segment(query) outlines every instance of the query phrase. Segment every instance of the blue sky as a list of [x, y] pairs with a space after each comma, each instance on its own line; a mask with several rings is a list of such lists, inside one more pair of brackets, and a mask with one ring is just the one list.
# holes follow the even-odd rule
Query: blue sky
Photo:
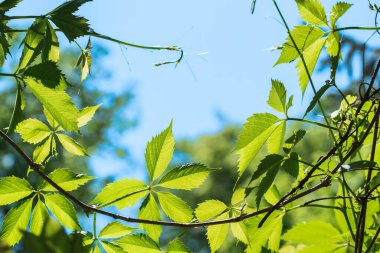
[[[214, 133], [222, 127], [215, 113], [222, 113], [229, 121], [241, 124], [248, 117], [254, 113], [270, 110], [266, 103], [271, 77], [284, 82], [290, 94], [300, 97], [296, 73], [293, 65], [283, 65], [273, 68], [279, 53], [267, 51], [271, 47], [282, 44], [286, 36], [286, 29], [280, 24], [272, 1], [258, 0], [255, 15], [250, 14], [250, 0], [241, 1], [221, 0], [199, 0], [185, 1], [163, 0], [96, 0], [83, 6], [79, 12], [90, 20], [92, 28], [96, 31], [128, 42], [146, 45], [178, 45], [186, 51], [184, 61], [175, 69], [173, 65], [158, 67], [152, 66], [157, 62], [175, 59], [177, 55], [171, 52], [146, 51], [132, 48], [122, 49], [119, 45], [109, 42], [93, 40], [110, 48], [111, 53], [103, 64], [114, 70], [114, 78], [107, 83], [98, 84], [119, 90], [123, 85], [130, 85], [135, 90], [136, 98], [132, 111], [126, 113], [137, 114], [141, 122], [136, 129], [125, 134], [120, 142], [129, 147], [139, 167], [143, 167], [143, 156], [146, 142], [169, 124], [170, 120], [174, 120], [174, 134], [176, 138], [191, 138], [204, 133]], [[92, 158], [92, 163], [100, 177], [110, 175], [119, 177], [132, 170], [136, 177], [143, 178], [145, 174], [140, 170], [135, 170], [123, 161], [114, 161], [109, 155], [100, 153]], [[349, 26], [353, 25], [366, 26], [373, 26], [373, 14], [369, 11], [367, 3], [362, 1], [351, 1], [354, 5], [340, 23]], [[51, 0], [24, 0], [15, 14], [39, 14], [50, 10], [63, 1]], [[294, 1], [278, 1], [290, 26], [297, 25], [301, 22]], [[298, 99], [294, 101], [293, 115], [301, 113], [308, 104], [311, 92], [308, 88], [304, 100]], [[315, 76], [316, 83], [319, 88], [328, 77], [328, 73]], [[113, 161], [114, 168], [105, 170], [98, 165]], [[329, 12], [334, 1], [322, 1]], [[360, 32], [360, 38], [365, 39], [371, 32]], [[79, 41], [85, 46], [85, 39]], [[379, 42], [373, 39], [372, 43]]]

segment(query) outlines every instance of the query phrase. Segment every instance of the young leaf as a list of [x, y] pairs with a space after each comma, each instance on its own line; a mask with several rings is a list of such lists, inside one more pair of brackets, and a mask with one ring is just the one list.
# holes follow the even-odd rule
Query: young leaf
[[282, 63], [288, 63], [293, 61], [299, 57], [299, 54], [296, 48], [302, 53], [311, 45], [320, 38], [324, 35], [324, 31], [317, 27], [313, 27], [304, 25], [302, 26], [296, 26], [289, 32], [295, 42], [295, 46], [290, 36], [287, 37], [282, 49], [281, 54], [275, 65]]
[[186, 245], [177, 238], [175, 238], [175, 239], [168, 243], [167, 250], [168, 253], [191, 253], [191, 252], [186, 246]]
[[98, 238], [107, 239], [114, 239], [122, 237], [127, 235], [136, 229], [123, 224], [119, 222], [115, 221], [110, 223], [100, 231]]
[[286, 130], [286, 121], [284, 120], [278, 125], [271, 135], [268, 140], [268, 151], [271, 153], [279, 153], [281, 148], [284, 137]]
[[167, 129], [166, 129], [158, 135], [153, 138], [147, 145], [145, 154], [145, 158], [148, 172], [152, 181], [153, 181], [162, 174], [167, 167], [173, 155], [174, 149], [174, 138], [172, 132], [172, 121]]
[[86, 125], [93, 117], [98, 108], [102, 105], [100, 103], [99, 105], [88, 107], [86, 107], [80, 110], [79, 112], [78, 123], [78, 127], [81, 127]]
[[162, 208], [166, 215], [176, 222], [183, 223], [189, 222], [192, 220], [193, 216], [193, 211], [183, 200], [171, 193], [167, 192], [156, 192], [161, 208]]
[[66, 198], [59, 194], [46, 194], [45, 196], [44, 194], [45, 203], [54, 216], [66, 227], [72, 230], [81, 230], [81, 228], [79, 224], [77, 219], [76, 212], [72, 204]]
[[258, 190], [256, 194], [256, 200], [257, 208], [259, 208], [261, 200], [264, 195], [268, 190], [271, 186], [280, 168], [280, 163], [278, 163], [271, 167], [268, 171], [264, 177], [261, 181], [258, 187]]
[[322, 86], [314, 96], [304, 115], [303, 117], [306, 117], [308, 113], [312, 111], [320, 99], [324, 94], [331, 86], [330, 84], [324, 84], [326, 85]]
[[272, 87], [270, 91], [269, 97], [267, 103], [269, 105], [278, 112], [285, 113], [286, 109], [285, 107], [286, 99], [286, 90], [282, 82], [281, 82], [277, 80], [272, 80]]
[[27, 76], [35, 78], [37, 80], [46, 87], [49, 88], [53, 89], [57, 88], [60, 84], [61, 82], [61, 78], [62, 74], [58, 67], [56, 63], [52, 61], [46, 61], [29, 67], [23, 72], [23, 76]]
[[38, 236], [40, 235], [43, 230], [44, 226], [44, 222], [48, 219], [49, 215], [46, 208], [45, 204], [39, 199], [36, 204], [33, 210], [32, 217], [30, 225], [30, 232]]
[[311, 24], [319, 26], [328, 26], [326, 14], [324, 9], [321, 3], [317, 0], [296, 0], [299, 12], [303, 20], [308, 23]]
[[22, 139], [26, 142], [33, 144], [37, 144], [41, 142], [51, 135], [51, 131], [47, 125], [36, 119], [27, 119], [18, 124], [15, 130], [15, 132], [20, 134]]
[[68, 136], [63, 134], [56, 134], [60, 143], [61, 143], [65, 150], [71, 153], [72, 154], [79, 156], [86, 156], [88, 155], [83, 147], [80, 145], [74, 140]]
[[[226, 239], [229, 227], [229, 223], [225, 224], [212, 226], [207, 227], [207, 233], [206, 233], [210, 247], [212, 253], [219, 249], [225, 240]], [[229, 217], [229, 216], [227, 212], [217, 217], [216, 220], [221, 220], [230, 218]]]
[[70, 131], [78, 131], [78, 116], [79, 112], [71, 100], [68, 94], [61, 90], [55, 90], [47, 88], [40, 82], [31, 77], [25, 77], [24, 81], [33, 93], [37, 98], [51, 114], [54, 118], [65, 130]]
[[[95, 177], [88, 176], [81, 174], [77, 174], [68, 169], [62, 168], [64, 169], [57, 169], [48, 175], [48, 177], [66, 191], [72, 191], [77, 189], [81, 186], [85, 184], [89, 181], [93, 179]], [[58, 191], [48, 183], [44, 181], [41, 186], [40, 189], [44, 191]]]
[[[326, 42], [326, 38], [321, 38], [316, 41], [310, 46], [306, 49], [303, 55], [304, 61], [305, 59], [306, 69], [303, 62], [300, 58], [296, 65], [296, 67], [298, 71], [299, 80], [299, 84], [301, 88], [302, 93], [303, 95], [305, 91], [308, 83], [309, 83], [309, 74], [311, 78], [311, 76], [313, 72], [318, 59], [323, 47], [324, 46]], [[306, 70], [307, 67], [307, 72]]]
[[42, 50], [45, 31], [46, 31], [46, 27], [47, 19], [43, 18], [39, 18], [35, 20], [35, 21], [28, 30], [25, 37], [23, 42], [24, 46], [24, 48], [21, 56], [19, 65], [18, 69], [21, 70], [25, 69], [28, 66], [35, 60]]
[[12, 176], [8, 177], [0, 178], [0, 205], [7, 205], [13, 203], [30, 195], [34, 191], [33, 187], [29, 184], [29, 182], [24, 179], [19, 178], [14, 176]]
[[2, 226], [2, 230], [0, 235], [0, 239], [7, 243], [8, 245], [12, 246], [16, 244], [22, 237], [23, 233], [26, 229], [28, 225], [33, 202], [33, 197], [19, 203], [15, 206], [8, 212], [4, 218]]
[[331, 11], [330, 14], [330, 18], [331, 26], [334, 27], [336, 22], [352, 5], [345, 2], [338, 2], [333, 6]]
[[154, 253], [161, 253], [161, 251], [159, 247], [155, 241], [151, 239], [148, 235], [144, 234], [133, 234], [122, 238], [122, 239], [116, 241], [117, 244], [121, 246], [124, 250], [128, 252], [141, 253], [147, 253], [145, 252]]
[[224, 203], [218, 200], [207, 200], [204, 202], [199, 204], [195, 211], [196, 216], [200, 222], [210, 220], [219, 215], [223, 212], [228, 208]]
[[[98, 195], [91, 202], [91, 204], [100, 204], [105, 206], [112, 205], [117, 207], [120, 209], [126, 208], [125, 207], [134, 205], [136, 202], [147, 194], [147, 185], [139, 180], [133, 179], [122, 179], [106, 185]], [[139, 198], [134, 198], [135, 195]]]
[[241, 133], [238, 139], [238, 142], [235, 148], [236, 151], [239, 155], [239, 176], [241, 176], [250, 163], [256, 156], [259, 151], [264, 144], [276, 128], [277, 127], [276, 123], [280, 121], [276, 116], [268, 113], [261, 114], [255, 114], [249, 118], [245, 124]]
[[180, 167], [171, 170], [161, 178], [157, 185], [160, 186], [171, 189], [177, 189], [190, 190], [199, 187], [204, 181], [209, 174], [214, 169], [208, 169], [205, 165], [201, 164], [187, 164]]
[[[138, 217], [140, 219], [156, 220], [160, 220], [161, 217], [158, 206], [152, 194], [149, 194], [145, 199], [142, 204], [139, 210]], [[140, 224], [140, 228], [147, 232], [150, 237], [156, 242], [158, 242], [160, 235], [162, 231], [162, 227], [157, 225]]]
[[326, 51], [330, 56], [334, 57], [338, 55], [340, 46], [340, 37], [338, 32], [334, 32], [334, 33], [331, 32], [328, 36], [326, 40]]

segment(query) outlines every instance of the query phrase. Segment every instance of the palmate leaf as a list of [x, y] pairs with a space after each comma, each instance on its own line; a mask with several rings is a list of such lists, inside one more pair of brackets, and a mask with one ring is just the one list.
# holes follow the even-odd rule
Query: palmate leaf
[[195, 210], [196, 217], [197, 217], [199, 221], [203, 222], [204, 221], [210, 220], [214, 218], [224, 212], [228, 207], [222, 202], [218, 200], [206, 200], [198, 205], [198, 206]]
[[253, 181], [257, 179], [264, 174], [275, 167], [279, 167], [284, 159], [285, 158], [281, 155], [276, 154], [272, 154], [265, 157], [265, 158], [261, 160], [257, 168], [251, 178], [250, 183]]
[[298, 130], [296, 131], [298, 132], [294, 132], [292, 136], [291, 136], [287, 139], [286, 140], [284, 144], [283, 149], [285, 153], [289, 154], [298, 142], [302, 140], [306, 133], [306, 131], [302, 129]]
[[273, 133], [277, 127], [277, 123], [282, 120], [278, 118], [275, 115], [267, 113], [263, 113], [259, 114], [255, 114], [249, 118], [245, 124], [241, 133], [238, 139], [238, 142], [234, 150], [239, 154], [239, 177], [241, 176], [253, 159], [254, 159], [261, 148], [267, 140]]
[[161, 251], [159, 247], [156, 242], [147, 235], [145, 234], [133, 234], [122, 238], [122, 239], [115, 241], [117, 244], [121, 246], [124, 250], [128, 252], [139, 253], [161, 253]]
[[51, 135], [51, 131], [49, 127], [40, 121], [36, 119], [28, 119], [23, 121], [18, 124], [15, 130], [15, 132], [20, 134], [22, 139], [26, 142], [33, 144], [37, 144], [41, 142], [47, 138]]
[[116, 221], [117, 222], [112, 222], [110, 223], [99, 232], [98, 238], [105, 239], [114, 239], [122, 237], [127, 235], [136, 229], [125, 225], [121, 223]]
[[191, 252], [186, 246], [186, 245], [177, 238], [175, 238], [175, 239], [168, 243], [167, 250], [168, 253], [191, 253]]
[[125, 207], [134, 205], [137, 201], [144, 197], [148, 193], [148, 189], [146, 184], [136, 179], [122, 179], [106, 185], [102, 190], [91, 202], [91, 204], [100, 204], [105, 206], [110, 205], [115, 206], [121, 209], [125, 208]]
[[331, 11], [330, 14], [330, 18], [331, 26], [334, 27], [336, 22], [352, 5], [345, 2], [338, 2], [333, 6]]
[[78, 123], [78, 127], [82, 127], [86, 125], [92, 119], [95, 114], [95, 113], [101, 105], [100, 103], [99, 105], [87, 107], [84, 108], [79, 111]]
[[0, 205], [7, 205], [15, 202], [28, 196], [34, 192], [34, 190], [27, 180], [19, 178], [14, 176], [12, 176], [8, 177], [0, 178]]
[[57, 219], [66, 227], [72, 230], [76, 231], [81, 230], [76, 214], [76, 212], [72, 204], [66, 198], [59, 194], [46, 194], [44, 195], [45, 203], [48, 208]]
[[267, 99], [267, 104], [277, 111], [283, 113], [287, 112], [286, 111], [286, 90], [282, 82], [281, 82], [277, 80], [272, 80], [272, 87], [270, 91], [268, 101]]
[[[62, 168], [64, 169], [56, 169], [51, 173], [47, 176], [66, 191], [72, 191], [77, 189], [81, 186], [85, 184], [89, 181], [93, 179], [94, 179], [94, 177], [88, 176], [81, 174], [77, 174], [68, 169]], [[40, 187], [41, 190], [46, 191], [57, 191], [55, 188], [45, 181], [44, 181]]]
[[55, 90], [47, 88], [39, 81], [31, 77], [27, 77], [23, 80], [37, 98], [44, 106], [54, 118], [65, 130], [70, 131], [78, 131], [78, 121], [77, 123], [79, 113], [77, 109], [71, 100], [68, 94], [61, 90]]
[[121, 253], [125, 252], [120, 246], [110, 241], [111, 242], [107, 241], [100, 241], [101, 246], [102, 246], [106, 253]]
[[65, 150], [72, 154], [79, 156], [86, 156], [88, 155], [83, 147], [74, 140], [68, 136], [64, 134], [58, 134], [60, 133], [56, 134], [56, 135], [60, 143], [61, 143]]
[[43, 142], [40, 146], [36, 147], [33, 153], [33, 161], [37, 163], [41, 164], [46, 161], [49, 156], [54, 155], [55, 155], [56, 149], [56, 143], [55, 139], [52, 135], [48, 137], [48, 139]]
[[290, 33], [296, 45], [295, 46], [289, 35], [288, 37], [287, 37], [282, 49], [281, 54], [275, 65], [282, 63], [288, 63], [293, 61], [299, 57], [299, 53], [297, 51], [296, 47], [302, 54], [307, 48], [324, 35], [324, 31], [317, 27], [302, 25], [304, 26], [297, 26], [293, 28]]
[[[305, 59], [306, 69], [302, 60], [303, 59], [299, 59], [296, 65], [297, 71], [298, 69], [299, 84], [301, 88], [302, 93], [303, 95], [305, 91], [308, 83], [310, 82], [308, 72], [311, 76], [313, 72], [318, 59], [321, 52], [326, 42], [326, 38], [321, 38], [317, 40], [314, 43], [306, 49], [303, 55], [304, 61]], [[306, 70], [307, 67], [308, 73]]]
[[22, 231], [25, 231], [28, 225], [29, 220], [33, 202], [33, 197], [23, 201], [19, 203], [15, 206], [8, 212], [4, 218], [2, 226], [2, 230], [0, 235], [0, 239], [7, 243], [8, 245], [12, 246], [17, 243], [21, 239], [23, 234]]
[[51, 22], [46, 22], [46, 27], [45, 40], [44, 39], [41, 55], [42, 62], [51, 61], [56, 62], [59, 60], [60, 54], [59, 41], [57, 36], [55, 30], [50, 23]]
[[334, 57], [338, 55], [340, 46], [340, 36], [338, 32], [337, 32], [332, 33], [331, 31], [326, 40], [326, 45], [325, 43], [326, 48], [326, 52], [331, 56]]
[[173, 155], [174, 149], [174, 138], [172, 132], [172, 121], [167, 129], [162, 132], [158, 135], [153, 138], [147, 145], [145, 155], [146, 164], [151, 180], [153, 181], [162, 174], [167, 167]]
[[310, 24], [321, 26], [328, 26], [327, 20], [326, 13], [322, 4], [317, 0], [296, 0], [299, 12], [301, 16], [304, 21]]
[[282, 121], [281, 123], [277, 125], [277, 126], [268, 140], [268, 152], [273, 153], [279, 153], [281, 149], [284, 137], [286, 130], [286, 121]]
[[171, 170], [161, 178], [157, 185], [163, 187], [171, 189], [175, 189], [190, 190], [199, 187], [204, 181], [211, 171], [215, 171], [212, 169], [208, 169], [205, 165], [201, 164], [187, 164], [180, 167]]
[[24, 108], [25, 104], [24, 97], [23, 98], [22, 88], [20, 84], [18, 82], [16, 97], [11, 119], [6, 133], [9, 135], [9, 134], [13, 133], [13, 132], [18, 124], [23, 120], [23, 114], [22, 112]]
[[56, 63], [52, 61], [46, 61], [29, 67], [23, 72], [23, 76], [26, 76], [33, 77], [41, 82], [45, 87], [54, 89], [58, 87], [61, 83], [62, 74], [58, 67]]
[[[225, 224], [212, 226], [208, 226], [206, 235], [210, 246], [211, 252], [212, 253], [219, 249], [225, 240], [227, 236], [229, 228], [229, 224], [227, 223]], [[216, 218], [215, 220], [221, 220], [228, 219], [229, 217], [228, 213], [226, 212]]]
[[[138, 214], [138, 218], [140, 219], [155, 220], [157, 221], [161, 219], [160, 211], [156, 202], [153, 195], [149, 194], [144, 200], [139, 210]], [[160, 241], [159, 240], [160, 235], [162, 231], [162, 226], [156, 225], [144, 224], [140, 223], [140, 228], [148, 233], [149, 236], [156, 242]]]
[[277, 163], [268, 170], [265, 175], [260, 182], [259, 187], [258, 185], [258, 190], [256, 194], [256, 202], [257, 208], [259, 208], [261, 200], [264, 195], [268, 190], [271, 186], [274, 181], [277, 174], [279, 172], [280, 166], [281, 163]]
[[181, 199], [175, 195], [171, 193], [167, 192], [156, 192], [161, 208], [162, 208], [166, 215], [176, 222], [183, 223], [189, 222], [192, 220], [193, 216], [193, 210]]
[[33, 210], [32, 216], [30, 224], [30, 232], [34, 234], [35, 235], [39, 236], [43, 230], [44, 226], [44, 222], [48, 219], [49, 215], [45, 205], [39, 198]]

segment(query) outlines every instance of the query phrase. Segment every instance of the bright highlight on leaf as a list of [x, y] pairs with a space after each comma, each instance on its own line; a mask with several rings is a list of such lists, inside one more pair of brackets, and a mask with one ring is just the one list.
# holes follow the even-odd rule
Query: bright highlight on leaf
[[8, 177], [0, 178], [0, 205], [7, 205], [13, 203], [30, 195], [34, 190], [30, 184], [24, 179], [19, 178], [17, 177], [12, 176]]
[[[57, 169], [48, 175], [50, 179], [51, 179], [62, 188], [66, 191], [71, 191], [76, 190], [81, 186], [85, 184], [89, 181], [95, 178], [81, 174], [77, 174], [68, 169]], [[55, 188], [45, 181], [44, 181], [41, 186], [41, 190], [48, 191], [57, 191]]]
[[130, 227], [123, 224], [119, 222], [111, 222], [105, 227], [101, 230], [98, 237], [104, 239], [114, 239], [122, 237], [127, 235], [132, 232], [135, 228]]
[[317, 0], [296, 0], [299, 12], [303, 20], [308, 23], [313, 25], [322, 26], [328, 26], [326, 14], [324, 8], [321, 3]]
[[166, 215], [168, 215], [173, 221], [182, 223], [186, 223], [191, 221], [193, 217], [193, 210], [181, 199], [175, 195], [171, 193], [167, 192], [156, 192], [161, 208], [162, 208]]

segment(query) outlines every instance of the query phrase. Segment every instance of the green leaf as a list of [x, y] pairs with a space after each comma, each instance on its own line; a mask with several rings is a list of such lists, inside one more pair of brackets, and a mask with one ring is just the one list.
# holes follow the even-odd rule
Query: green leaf
[[51, 114], [54, 118], [65, 130], [70, 131], [78, 131], [78, 121], [77, 123], [79, 113], [75, 106], [71, 100], [68, 94], [61, 90], [55, 90], [47, 88], [39, 81], [31, 77], [25, 77], [24, 81], [33, 93], [37, 98]]
[[286, 130], [286, 121], [284, 120], [278, 125], [271, 135], [268, 140], [268, 151], [271, 153], [279, 153], [281, 149], [282, 145], [282, 144]]
[[113, 239], [122, 237], [127, 235], [136, 229], [123, 224], [119, 222], [115, 221], [110, 223], [105, 227], [101, 230], [98, 237], [104, 239]]
[[268, 190], [271, 186], [274, 181], [277, 174], [280, 168], [280, 163], [278, 163], [269, 168], [269, 169], [264, 177], [261, 181], [258, 187], [258, 190], [256, 194], [256, 200], [257, 208], [259, 208], [261, 200], [264, 195]]
[[269, 96], [267, 103], [269, 105], [274, 109], [278, 111], [278, 112], [285, 113], [286, 109], [285, 107], [286, 99], [286, 90], [282, 82], [281, 82], [277, 80], [272, 80], [272, 87], [270, 91]]
[[92, 253], [102, 253], [102, 252], [99, 245], [97, 244], [96, 243], [94, 250], [93, 248]]
[[118, 207], [119, 210], [125, 208], [125, 207], [134, 205], [136, 202], [147, 194], [147, 185], [139, 180], [133, 179], [122, 179], [106, 185], [102, 190], [91, 202], [91, 204], [100, 204], [106, 206], [110, 205]]
[[288, 63], [293, 61], [299, 57], [299, 54], [296, 48], [302, 53], [311, 45], [320, 38], [324, 35], [324, 31], [317, 27], [313, 27], [304, 25], [302, 26], [296, 26], [289, 32], [295, 42], [295, 46], [290, 36], [287, 37], [282, 49], [281, 54], [275, 65], [282, 63]]
[[[284, 215], [285, 214], [277, 211], [272, 214], [269, 217], [262, 227], [258, 228], [258, 226], [263, 217], [263, 215], [256, 216], [246, 220], [246, 224], [248, 232], [250, 241], [246, 253], [258, 253], [262, 252], [262, 249], [271, 237], [273, 233], [278, 233], [278, 223], [282, 224], [282, 220]], [[271, 244], [273, 247], [276, 241], [272, 241], [277, 238], [274, 234]]]
[[171, 189], [175, 189], [190, 190], [198, 187], [203, 183], [210, 172], [215, 171], [212, 169], [208, 169], [205, 165], [201, 164], [187, 164], [180, 167], [171, 170], [161, 178], [157, 185], [160, 186]]
[[48, 219], [49, 215], [45, 205], [39, 198], [33, 210], [30, 226], [30, 232], [34, 234], [35, 235], [39, 236], [43, 230], [44, 226], [44, 222]]
[[35, 21], [28, 30], [25, 37], [23, 41], [24, 47], [20, 60], [19, 66], [18, 69], [21, 70], [25, 69], [28, 66], [35, 60], [40, 53], [42, 49], [43, 45], [44, 35], [45, 35], [47, 19], [43, 18], [37, 18]]
[[104, 241], [100, 241], [100, 243], [105, 251], [107, 253], [120, 253], [125, 252], [120, 246], [112, 242]]
[[[139, 210], [138, 217], [140, 219], [154, 220], [157, 221], [161, 219], [161, 217], [159, 209], [157, 204], [152, 194], [149, 194], [145, 199], [142, 204]], [[159, 240], [160, 235], [162, 231], [162, 227], [158, 225], [154, 225], [144, 224], [140, 223], [140, 228], [148, 233], [149, 236], [156, 242], [160, 241]]]
[[54, 138], [52, 137], [54, 136], [49, 136], [49, 138], [40, 145], [41, 146], [36, 147], [33, 153], [33, 161], [37, 163], [41, 164], [46, 161], [47, 158], [51, 155], [55, 155], [56, 149], [56, 143]]
[[33, 201], [33, 197], [23, 201], [19, 203], [15, 206], [8, 212], [4, 218], [2, 226], [2, 230], [0, 235], [0, 239], [7, 243], [8, 245], [12, 246], [16, 244], [22, 238], [23, 232], [27, 229], [28, 223], [30, 217]]
[[207, 200], [202, 203], [201, 202], [195, 210], [196, 217], [197, 217], [199, 221], [203, 222], [204, 221], [210, 220], [219, 215], [223, 212], [228, 208], [224, 203], [218, 200]]
[[191, 252], [186, 246], [186, 245], [177, 238], [175, 238], [175, 239], [168, 243], [167, 250], [168, 253], [191, 253]]
[[279, 252], [279, 248], [280, 244], [282, 231], [283, 225], [282, 221], [280, 222], [281, 221], [274, 223], [274, 227], [272, 232], [269, 238], [268, 243], [268, 249], [272, 251], [270, 252]]
[[193, 218], [193, 210], [181, 199], [175, 195], [171, 193], [167, 192], [156, 192], [160, 205], [163, 210], [167, 216], [171, 218], [173, 221], [181, 223], [185, 223], [190, 222]]
[[334, 27], [336, 22], [352, 5], [345, 2], [338, 2], [333, 6], [331, 11], [330, 14], [330, 18], [331, 26]]
[[[56, 169], [51, 173], [47, 176], [66, 191], [71, 191], [76, 190], [81, 186], [85, 184], [89, 181], [93, 179], [94, 179], [94, 177], [83, 175], [85, 174], [77, 174], [68, 169], [62, 168], [64, 169]], [[41, 185], [40, 189], [44, 191], [57, 191], [55, 188], [45, 181]]]
[[81, 127], [86, 125], [93, 117], [98, 108], [102, 105], [100, 103], [99, 105], [88, 107], [86, 107], [80, 110], [79, 112], [78, 123], [78, 127]]
[[71, 153], [72, 154], [79, 156], [86, 156], [88, 155], [83, 147], [74, 140], [68, 136], [63, 134], [56, 134], [60, 143], [61, 143], [65, 150]]
[[51, 131], [47, 125], [36, 119], [28, 119], [23, 121], [18, 124], [15, 130], [15, 132], [20, 134], [22, 139], [26, 142], [33, 144], [37, 144], [41, 142], [47, 138], [51, 135]]
[[270, 170], [274, 167], [279, 167], [282, 162], [284, 158], [282, 155], [274, 154], [272, 154], [265, 157], [265, 158], [261, 160], [258, 166], [256, 171], [254, 173], [251, 178], [250, 183], [258, 178]]
[[122, 238], [122, 239], [116, 241], [117, 244], [121, 246], [124, 250], [128, 252], [139, 253], [161, 253], [161, 251], [159, 247], [155, 241], [151, 239], [148, 235], [144, 234], [134, 234]]
[[286, 114], [287, 114], [289, 109], [293, 104], [292, 105], [293, 101], [293, 95], [291, 95], [288, 100], [287, 104], [286, 105]]
[[46, 61], [29, 67], [23, 72], [23, 76], [33, 77], [46, 87], [49, 88], [54, 89], [58, 87], [61, 83], [61, 80], [62, 74], [57, 65], [56, 62], [50, 61]]
[[23, 0], [5, 0], [0, 3], [0, 13], [4, 14], [6, 12], [13, 8], [19, 3]]
[[276, 185], [272, 185], [272, 187], [265, 193], [264, 197], [265, 199], [269, 204], [273, 205], [277, 204], [280, 200], [281, 198], [281, 194], [280, 194], [278, 189]]
[[22, 111], [24, 108], [24, 100], [21, 85], [19, 84], [18, 83], [16, 97], [13, 111], [12, 116], [10, 121], [9, 126], [6, 133], [9, 135], [10, 134], [14, 131], [17, 125], [22, 121], [23, 117]]
[[[210, 246], [211, 252], [212, 253], [219, 249], [225, 240], [226, 239], [229, 227], [229, 223], [225, 224], [212, 226], [208, 226], [206, 235]], [[228, 219], [229, 217], [228, 213], [224, 213], [216, 218], [216, 220], [219, 220]]]
[[301, 16], [304, 21], [310, 24], [321, 26], [328, 26], [327, 20], [326, 13], [321, 3], [317, 0], [296, 0], [299, 12]]
[[64, 3], [53, 10], [53, 11], [49, 12], [50, 18], [54, 23], [65, 35], [69, 41], [72, 41], [79, 37], [87, 34], [90, 30], [89, 24], [87, 19], [73, 15], [79, 8], [81, 5], [92, 0], [72, 0]]
[[246, 189], [244, 188], [240, 188], [236, 189], [231, 198], [231, 205], [234, 206], [239, 205], [245, 200], [246, 196]]
[[172, 132], [172, 121], [167, 129], [166, 129], [158, 135], [153, 138], [147, 145], [145, 155], [146, 164], [151, 180], [153, 181], [162, 174], [167, 167], [173, 155], [174, 149], [174, 138]]
[[245, 124], [241, 133], [238, 139], [237, 147], [236, 145], [235, 149], [239, 156], [239, 175], [240, 177], [253, 159], [254, 159], [261, 148], [273, 132], [277, 127], [276, 123], [280, 121], [276, 116], [268, 113], [263, 113], [261, 114], [255, 114], [249, 118]]
[[298, 178], [299, 170], [299, 160], [301, 160], [297, 153], [293, 152], [291, 154], [290, 152], [289, 158], [285, 159], [284, 162], [281, 167], [283, 170], [292, 176], [296, 179]]
[[331, 32], [328, 36], [326, 40], [326, 51], [330, 56], [334, 57], [338, 55], [340, 46], [340, 37], [338, 32], [334, 32], [334, 33]]
[[331, 86], [330, 84], [325, 84], [320, 88], [314, 96], [304, 115], [303, 117], [306, 117], [308, 113], [312, 111], [320, 99]]
[[19, 178], [14, 176], [12, 176], [8, 177], [0, 178], [0, 205], [7, 205], [15, 202], [28, 196], [32, 193], [34, 192], [34, 190], [27, 180]]
[[291, 241], [296, 243], [309, 244], [334, 244], [343, 243], [344, 239], [338, 230], [330, 224], [325, 222], [319, 221], [313, 221], [305, 223], [299, 224], [292, 228], [286, 233], [282, 236], [284, 240]]
[[309, 83], [309, 78], [308, 73], [309, 73], [311, 77], [318, 59], [323, 47], [324, 46], [326, 42], [326, 38], [321, 38], [316, 41], [309, 47], [306, 49], [303, 55], [308, 72], [307, 72], [303, 63], [302, 59], [299, 59], [296, 65], [296, 67], [298, 71], [299, 80], [299, 84], [301, 88], [302, 93], [303, 95], [305, 91], [308, 83]]
[[289, 154], [298, 142], [303, 138], [306, 133], [306, 131], [302, 129], [298, 130], [296, 131], [298, 132], [294, 132], [292, 136], [291, 136], [286, 140], [284, 144], [283, 149], [285, 153]]
[[58, 62], [60, 55], [59, 41], [55, 31], [53, 27], [51, 26], [50, 22], [46, 22], [46, 31], [44, 43], [43, 45], [41, 57], [43, 62], [49, 61]]
[[77, 230], [75, 231], [81, 230], [81, 228], [79, 224], [77, 219], [76, 212], [72, 204], [66, 198], [59, 194], [46, 194], [45, 196], [44, 194], [45, 203], [54, 216], [66, 227], [72, 230]]
[[244, 223], [245, 222], [234, 222], [236, 223], [231, 223], [231, 231], [234, 237], [245, 244], [248, 244], [249, 242], [248, 238], [249, 238], [248, 232], [246, 227]]

